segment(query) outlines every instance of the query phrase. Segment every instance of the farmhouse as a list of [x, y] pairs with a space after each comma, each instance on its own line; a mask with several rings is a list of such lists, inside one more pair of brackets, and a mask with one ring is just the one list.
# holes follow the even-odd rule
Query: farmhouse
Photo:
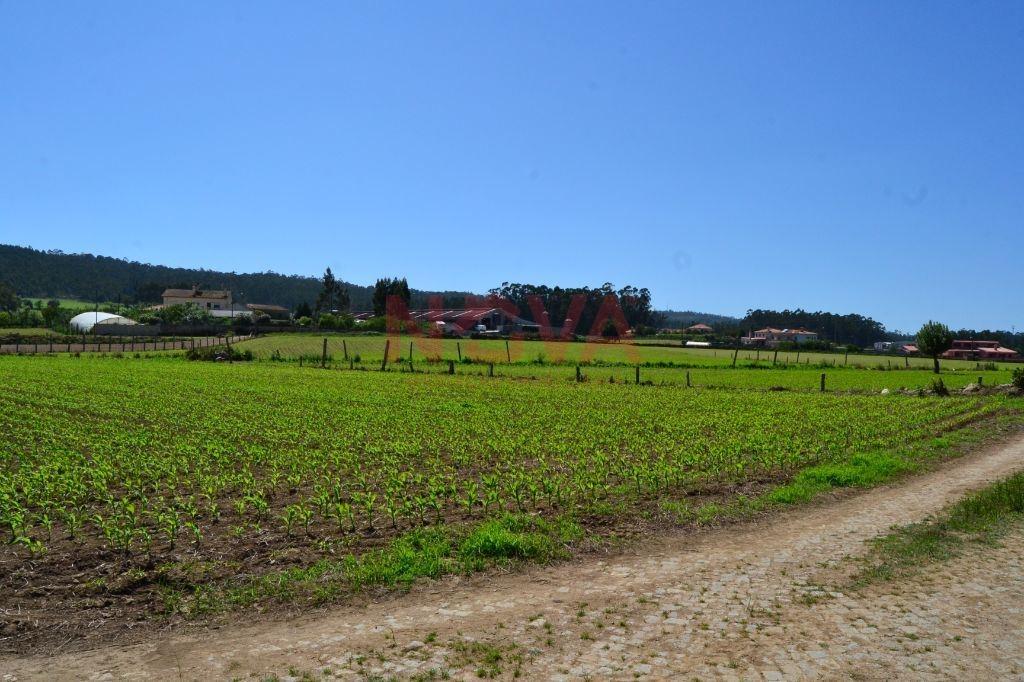
[[714, 332], [713, 328], [707, 324], [699, 323], [686, 328], [684, 331], [691, 334], [709, 334]]
[[246, 304], [246, 308], [250, 314], [261, 313], [266, 315], [272, 319], [280, 319], [285, 320], [289, 318], [290, 312], [288, 308], [282, 306], [270, 304], [254, 304]]
[[951, 349], [943, 353], [941, 357], [949, 359], [975, 359], [998, 360], [1012, 360], [1019, 359], [1020, 355], [1015, 351], [1001, 346], [998, 341], [974, 340], [955, 340]]
[[164, 306], [187, 304], [191, 303], [207, 310], [230, 310], [232, 303], [231, 291], [222, 290], [202, 290], [196, 284], [190, 289], [166, 289], [162, 296]]
[[752, 332], [749, 336], [741, 337], [741, 343], [752, 346], [775, 347], [782, 343], [803, 343], [809, 341], [815, 341], [819, 338], [817, 333], [802, 328], [786, 329], [778, 329], [769, 327]]

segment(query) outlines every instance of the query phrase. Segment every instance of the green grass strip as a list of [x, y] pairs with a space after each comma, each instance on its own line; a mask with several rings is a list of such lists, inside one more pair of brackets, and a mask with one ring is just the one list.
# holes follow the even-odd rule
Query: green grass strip
[[959, 555], [965, 546], [972, 543], [993, 544], [1012, 526], [1024, 520], [1024, 471], [967, 496], [949, 508], [937, 518], [906, 526], [874, 540], [872, 549], [866, 560], [867, 566], [856, 574], [852, 582], [852, 587], [862, 587], [908, 574], [927, 564], [950, 559]]

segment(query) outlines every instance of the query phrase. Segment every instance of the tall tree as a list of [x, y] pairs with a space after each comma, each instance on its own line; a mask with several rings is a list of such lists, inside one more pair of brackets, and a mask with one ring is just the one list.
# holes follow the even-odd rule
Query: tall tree
[[348, 290], [347, 286], [335, 278], [329, 266], [322, 277], [322, 288], [316, 300], [316, 313], [338, 311], [347, 311], [350, 301]]
[[951, 348], [953, 341], [953, 334], [946, 325], [937, 322], [929, 321], [918, 331], [916, 340], [918, 348], [922, 354], [932, 357], [934, 362], [934, 371], [937, 375], [940, 371], [939, 356]]
[[20, 305], [20, 301], [14, 289], [6, 283], [0, 282], [0, 310], [8, 312], [13, 312], [17, 311]]
[[408, 308], [411, 300], [411, 292], [407, 281], [404, 277], [400, 279], [396, 278], [380, 278], [376, 280], [374, 288], [372, 302], [375, 316], [381, 316], [386, 315], [388, 296], [398, 296], [405, 304]]
[[654, 320], [651, 306], [651, 295], [648, 289], [627, 285], [616, 291], [612, 283], [606, 283], [598, 288], [583, 287], [567, 288], [538, 285], [503, 282], [501, 286], [490, 290], [490, 296], [494, 299], [511, 301], [517, 309], [520, 317], [540, 323], [534, 316], [534, 309], [544, 309], [550, 326], [571, 328], [578, 334], [602, 333], [603, 329], [594, 330], [593, 325], [598, 322], [597, 317], [608, 296], [615, 297], [630, 328], [650, 323]]

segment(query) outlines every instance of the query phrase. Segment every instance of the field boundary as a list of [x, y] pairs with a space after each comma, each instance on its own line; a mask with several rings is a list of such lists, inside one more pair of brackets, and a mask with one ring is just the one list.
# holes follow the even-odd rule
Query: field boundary
[[80, 353], [80, 352], [93, 353], [106, 352], [111, 353], [150, 352], [168, 350], [185, 350], [234, 344], [250, 339], [250, 335], [235, 335], [228, 337], [195, 337], [174, 341], [111, 342], [73, 343], [21, 343], [0, 345], [0, 354], [12, 355], [23, 354]]

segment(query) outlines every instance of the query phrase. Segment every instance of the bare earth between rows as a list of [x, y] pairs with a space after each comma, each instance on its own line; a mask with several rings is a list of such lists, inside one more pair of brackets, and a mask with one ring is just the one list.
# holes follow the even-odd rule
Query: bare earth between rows
[[[452, 578], [418, 585], [409, 594], [361, 607], [341, 606], [292, 620], [238, 625], [196, 633], [167, 635], [139, 644], [56, 655], [0, 659], [0, 680], [53, 679], [225, 679], [309, 673], [317, 677], [409, 676], [432, 671], [470, 680], [488, 669], [502, 677], [614, 679], [696, 677], [757, 679], [937, 677], [1024, 677], [1024, 536], [1013, 532], [1002, 545], [930, 570], [926, 579], [895, 591], [874, 589], [819, 599], [822, 568], [864, 552], [864, 542], [894, 526], [921, 520], [971, 490], [1024, 468], [1024, 438], [1016, 438], [897, 484], [790, 511], [728, 529], [655, 538], [630, 552], [604, 560], [594, 558], [485, 578]], [[500, 660], [475, 660], [484, 651], [500, 651]], [[470, 641], [486, 644], [478, 650], [465, 646]]]

